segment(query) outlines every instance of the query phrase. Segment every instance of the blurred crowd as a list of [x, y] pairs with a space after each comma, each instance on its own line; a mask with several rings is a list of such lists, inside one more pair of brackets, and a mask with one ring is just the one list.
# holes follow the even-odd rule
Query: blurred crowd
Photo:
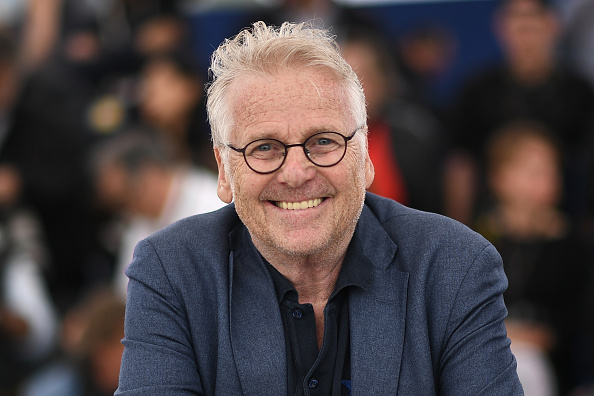
[[[205, 112], [204, 89], [207, 73], [193, 46], [189, 1], [157, 0], [18, 0], [0, 2], [0, 396], [111, 396], [116, 388], [122, 349], [126, 283], [124, 272], [137, 241], [180, 218], [218, 208], [216, 169]], [[427, 24], [394, 38], [363, 8], [348, 8], [328, 0], [288, 0], [252, 8], [232, 30], [237, 31], [257, 19], [272, 23], [314, 20], [335, 32], [344, 56], [362, 80], [368, 104], [369, 150], [377, 175], [369, 190], [415, 208], [439, 213], [458, 219], [490, 240], [502, 255], [510, 285], [504, 297], [509, 310], [508, 329], [526, 396], [594, 396], [594, 56], [594, 0], [497, 0], [492, 27], [503, 57], [467, 74], [448, 102], [434, 100], [436, 83], [457, 57], [456, 37], [443, 26]]]

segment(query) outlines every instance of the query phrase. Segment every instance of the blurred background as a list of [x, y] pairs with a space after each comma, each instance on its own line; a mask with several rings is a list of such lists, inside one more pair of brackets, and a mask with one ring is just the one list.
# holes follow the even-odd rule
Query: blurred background
[[180, 218], [222, 207], [216, 193], [216, 170], [203, 98], [210, 55], [221, 42], [258, 19], [273, 24], [311, 20], [335, 34], [345, 58], [361, 78], [368, 104], [369, 150], [377, 172], [371, 191], [415, 208], [447, 215], [466, 224], [493, 242], [502, 255], [510, 286], [504, 297], [510, 313], [507, 325], [526, 395], [594, 396], [594, 0], [26, 0], [0, 0], [0, 395], [50, 396], [111, 395], [116, 389], [121, 356], [126, 283], [124, 271], [137, 241]]

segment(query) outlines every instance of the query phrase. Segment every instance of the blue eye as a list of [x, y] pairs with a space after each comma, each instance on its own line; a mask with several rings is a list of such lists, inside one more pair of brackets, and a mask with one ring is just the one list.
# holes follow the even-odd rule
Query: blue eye
[[336, 133], [331, 132], [327, 132], [318, 135], [314, 135], [306, 144], [306, 148], [310, 153], [319, 155], [322, 154], [327, 153], [340, 148], [345, 145], [339, 143], [337, 139], [340, 135]]
[[272, 150], [272, 147], [270, 143], [264, 143], [266, 144], [261, 144], [255, 147], [254, 150], [254, 151], [265, 152], [263, 151], [268, 151]]
[[260, 159], [270, 159], [275, 158], [282, 155], [285, 151], [284, 146], [281, 142], [273, 140], [267, 139], [262, 140], [257, 140], [249, 144], [246, 148], [245, 154], [248, 156], [253, 157]]
[[321, 145], [326, 145], [333, 144], [334, 142], [334, 141], [328, 138], [321, 138], [317, 140], [316, 144]]

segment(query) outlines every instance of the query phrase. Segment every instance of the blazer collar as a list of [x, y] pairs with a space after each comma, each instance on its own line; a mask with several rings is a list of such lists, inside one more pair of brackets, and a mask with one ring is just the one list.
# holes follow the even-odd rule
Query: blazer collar
[[230, 235], [232, 249], [230, 257], [231, 294], [230, 299], [230, 328], [232, 349], [242, 389], [244, 395], [266, 395], [275, 396], [287, 394], [286, 351], [283, 326], [273, 282], [262, 258], [256, 249], [247, 248], [246, 241], [251, 245], [251, 239], [245, 226], [239, 224]]
[[365, 205], [352, 243], [360, 243], [364, 255], [373, 265], [373, 280], [369, 290], [354, 289], [349, 296], [349, 307], [351, 338], [351, 359], [352, 389], [354, 394], [393, 395], [397, 392], [404, 342], [407, 303], [408, 273], [399, 271], [395, 264], [397, 247], [394, 241], [390, 238], [369, 208]]

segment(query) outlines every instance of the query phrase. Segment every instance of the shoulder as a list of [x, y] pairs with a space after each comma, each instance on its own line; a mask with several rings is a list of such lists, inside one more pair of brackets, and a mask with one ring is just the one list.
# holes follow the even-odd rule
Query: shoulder
[[570, 68], [566, 67], [559, 67], [555, 75], [556, 79], [552, 79], [559, 84], [570, 94], [576, 96], [580, 96], [591, 101], [594, 97], [594, 89], [591, 84], [590, 81], [581, 74]]
[[240, 221], [235, 210], [235, 206], [231, 204], [211, 212], [198, 214], [181, 219], [156, 232], [146, 239], [152, 244], [157, 245], [184, 244], [200, 242], [206, 248], [208, 244], [220, 245], [222, 240], [226, 240], [229, 233], [237, 224]]
[[[178, 221], [153, 234], [139, 242], [134, 251], [133, 259], [126, 269], [126, 275], [136, 284], [144, 284], [155, 290], [161, 290], [161, 293], [170, 293], [168, 284], [180, 299], [192, 296], [191, 299], [216, 295], [218, 286], [223, 294], [228, 277], [229, 259], [229, 232], [240, 223], [233, 205], [228, 205], [216, 211], [188, 217]], [[132, 284], [129, 282], [128, 293]]]
[[378, 222], [381, 228], [398, 247], [399, 264], [404, 271], [433, 271], [441, 269], [448, 271], [457, 269], [463, 272], [467, 270], [472, 263], [479, 259], [495, 264], [500, 264], [499, 255], [493, 245], [479, 234], [457, 221], [442, 215], [411, 209], [396, 202], [367, 193], [365, 209], [367, 221], [371, 218]]
[[173, 267], [179, 267], [185, 265], [182, 263], [192, 263], [192, 267], [208, 265], [212, 266], [216, 262], [224, 263], [228, 262], [229, 248], [229, 234], [240, 222], [233, 203], [212, 212], [203, 213], [184, 218], [173, 223], [149, 236], [138, 244], [135, 253], [140, 254], [141, 251], [157, 255], [160, 261], [176, 263]]
[[388, 234], [397, 239], [395, 243], [404, 239], [415, 239], [419, 236], [425, 236], [424, 239], [437, 238], [440, 240], [449, 239], [458, 239], [460, 238], [478, 242], [484, 245], [489, 243], [484, 238], [474, 231], [457, 221], [442, 215], [423, 211], [410, 208], [392, 200], [368, 193], [366, 197], [365, 206], [377, 220]]

